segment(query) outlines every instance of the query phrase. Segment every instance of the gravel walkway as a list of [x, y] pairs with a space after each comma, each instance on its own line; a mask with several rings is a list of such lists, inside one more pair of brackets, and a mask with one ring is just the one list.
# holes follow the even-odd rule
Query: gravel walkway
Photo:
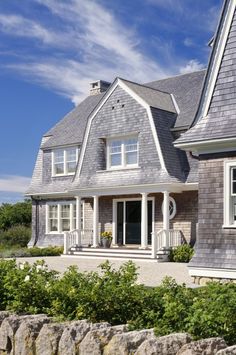
[[[165, 276], [170, 276], [174, 278], [179, 284], [184, 283], [189, 286], [193, 287], [188, 271], [187, 264], [181, 263], [159, 263], [152, 261], [144, 261], [136, 260], [135, 263], [139, 269], [138, 271], [139, 273], [138, 281], [148, 286], [156, 286], [160, 284], [162, 280]], [[96, 271], [99, 265], [107, 259], [100, 258], [70, 257], [63, 257], [46, 257], [18, 258], [17, 260], [20, 262], [28, 261], [26, 262], [32, 263], [38, 260], [44, 259], [50, 269], [56, 270], [62, 273], [71, 265], [77, 265], [80, 271]], [[122, 260], [112, 259], [110, 261], [115, 268], [123, 264], [127, 260]]]

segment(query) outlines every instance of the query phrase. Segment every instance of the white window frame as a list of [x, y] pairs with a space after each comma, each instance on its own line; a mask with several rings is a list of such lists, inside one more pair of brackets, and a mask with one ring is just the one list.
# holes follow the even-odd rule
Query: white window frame
[[[54, 201], [56, 202], [47, 202], [46, 205], [46, 234], [61, 234], [65, 232], [67, 232], [62, 230], [62, 225], [61, 210], [61, 206], [66, 205], [70, 205], [70, 231], [71, 231], [76, 228], [76, 223], [73, 213], [73, 207], [74, 205], [76, 209], [76, 201], [59, 201], [61, 202]], [[52, 205], [57, 205], [57, 220], [58, 230], [56, 231], [50, 231], [49, 214], [49, 206], [51, 206]], [[81, 227], [83, 230], [84, 226], [84, 201], [81, 201]], [[77, 219], [77, 214], [76, 217]]]
[[[169, 214], [169, 220], [171, 220], [176, 216], [177, 210], [176, 202], [173, 197], [169, 196], [169, 203], [171, 202], [173, 206], [173, 210], [171, 214]], [[162, 216], [163, 214], [164, 206], [164, 202], [163, 201], [161, 209], [162, 211]], [[169, 207], [170, 209], [170, 206]]]
[[[125, 169], [134, 168], [139, 166], [139, 144], [138, 135], [132, 135], [128, 136], [118, 136], [112, 137], [107, 139], [107, 164], [107, 170], [114, 170]], [[128, 164], [126, 163], [126, 159], [125, 142], [130, 139], [137, 139], [137, 163], [133, 164]], [[120, 140], [121, 142], [121, 164], [116, 166], [112, 166], [111, 163], [111, 146], [113, 141], [117, 141], [115, 140]]]
[[225, 161], [224, 164], [224, 221], [223, 228], [236, 228], [236, 221], [234, 221], [233, 216], [233, 200], [235, 199], [236, 202], [236, 194], [232, 194], [232, 169], [235, 168], [236, 170], [236, 161]]
[[[71, 161], [69, 161], [67, 159], [67, 151], [72, 148], [75, 148], [76, 150], [76, 163], [77, 165], [79, 152], [79, 147], [77, 146], [68, 146], [66, 147], [57, 148], [53, 150], [52, 151], [52, 177], [64, 176], [75, 175], [75, 172], [68, 172], [67, 169], [67, 163]], [[64, 170], [63, 168], [63, 173], [59, 174], [56, 174], [55, 163], [55, 152], [60, 150], [63, 151], [63, 164]]]

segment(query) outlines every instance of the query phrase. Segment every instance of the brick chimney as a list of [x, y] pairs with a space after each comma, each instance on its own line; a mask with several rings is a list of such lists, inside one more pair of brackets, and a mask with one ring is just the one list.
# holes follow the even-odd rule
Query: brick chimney
[[98, 81], [91, 82], [90, 85], [90, 95], [95, 95], [106, 91], [109, 87], [111, 83], [101, 80], [96, 80]]

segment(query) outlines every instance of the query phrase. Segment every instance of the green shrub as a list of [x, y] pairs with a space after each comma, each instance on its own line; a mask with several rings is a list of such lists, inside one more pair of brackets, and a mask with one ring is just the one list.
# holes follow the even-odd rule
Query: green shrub
[[7, 248], [6, 247], [0, 248], [0, 258], [8, 258], [29, 257], [37, 257], [56, 256], [60, 256], [63, 252], [63, 247], [52, 247], [40, 248], [36, 247], [28, 248], [20, 248], [16, 246], [15, 247], [11, 247]]
[[97, 322], [106, 321], [112, 324], [121, 324], [126, 323], [133, 318], [137, 317], [144, 306], [143, 302], [145, 291], [144, 286], [136, 284], [137, 276], [137, 271], [135, 265], [131, 262], [127, 262], [117, 270], [112, 268], [108, 261], [100, 266], [101, 273], [92, 272], [90, 273], [79, 273], [76, 267], [71, 267], [55, 285], [52, 290], [53, 300], [51, 309], [52, 315], [72, 319], [88, 319], [93, 322]]
[[23, 202], [18, 202], [14, 204], [7, 204], [5, 203], [0, 206], [0, 229], [2, 230], [6, 230], [14, 226], [19, 225], [23, 225], [27, 227], [30, 227], [31, 223], [31, 215], [32, 205], [31, 200], [26, 200]]
[[0, 234], [0, 245], [11, 246], [15, 246], [26, 247], [31, 237], [31, 228], [22, 225], [18, 225], [12, 227], [5, 231], [1, 231]]
[[172, 249], [171, 252], [170, 257], [170, 261], [178, 262], [182, 262], [187, 263], [190, 261], [194, 254], [194, 249], [188, 244], [184, 244]]

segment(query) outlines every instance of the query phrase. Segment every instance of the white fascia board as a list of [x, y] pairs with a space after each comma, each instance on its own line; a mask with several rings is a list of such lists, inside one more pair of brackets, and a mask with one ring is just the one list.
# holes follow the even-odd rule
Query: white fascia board
[[96, 195], [101, 196], [119, 195], [128, 194], [140, 194], [145, 192], [150, 193], [157, 193], [167, 191], [171, 193], [182, 193], [185, 189], [190, 190], [187, 188], [187, 184], [181, 183], [164, 183], [162, 184], [139, 185], [119, 186], [110, 187], [102, 188], [101, 187], [95, 188], [80, 188], [71, 191], [74, 195], [78, 195], [82, 197], [87, 197]]
[[188, 151], [193, 151], [198, 153], [199, 154], [215, 153], [220, 152], [225, 152], [229, 151], [236, 150], [236, 139], [235, 137], [233, 138], [215, 139], [196, 142], [190, 143], [192, 142], [182, 143], [174, 143], [174, 147], [182, 149]]
[[64, 191], [66, 192], [58, 192], [46, 193], [42, 192], [34, 193], [28, 193], [23, 196], [29, 197], [32, 197], [41, 199], [41, 197], [44, 198], [61, 198], [70, 197], [74, 197], [74, 195], [70, 192]]
[[209, 63], [207, 76], [210, 72], [208, 79], [204, 85], [205, 89], [203, 89], [202, 96], [202, 102], [200, 102], [200, 107], [196, 121], [197, 123], [201, 119], [207, 116], [211, 101], [218, 74], [220, 67], [226, 44], [234, 14], [236, 4], [236, 0], [230, 0], [229, 7], [227, 12], [225, 15], [224, 19], [222, 19], [223, 23], [218, 41], [214, 40], [214, 45], [217, 45], [216, 51], [215, 51], [213, 60]]
[[141, 105], [147, 110], [148, 117], [156, 147], [161, 166], [164, 171], [167, 172], [163, 156], [161, 149], [159, 140], [157, 134], [154, 122], [151, 111], [151, 109], [147, 102], [144, 100], [131, 89], [125, 84], [125, 82], [120, 79], [118, 79], [118, 83], [121, 88], [123, 89]]
[[188, 268], [189, 274], [190, 276], [194, 277], [203, 277], [229, 279], [236, 279], [236, 269], [227, 269], [207, 268], [193, 267], [189, 266]]
[[179, 115], [180, 111], [179, 107], [177, 103], [173, 94], [170, 94], [171, 98], [175, 108], [177, 114]]

